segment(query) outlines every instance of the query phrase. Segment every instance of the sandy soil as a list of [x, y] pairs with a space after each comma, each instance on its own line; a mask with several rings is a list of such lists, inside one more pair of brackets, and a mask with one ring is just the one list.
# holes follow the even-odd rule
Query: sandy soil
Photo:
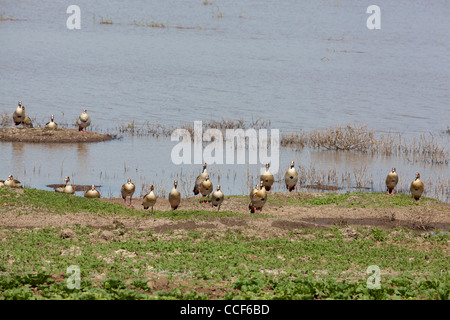
[[43, 143], [66, 143], [89, 142], [96, 142], [112, 140], [114, 137], [110, 135], [97, 133], [90, 131], [79, 132], [77, 129], [61, 129], [51, 130], [43, 128], [31, 128], [14, 127], [10, 128], [4, 128], [0, 129], [0, 142], [20, 142]]

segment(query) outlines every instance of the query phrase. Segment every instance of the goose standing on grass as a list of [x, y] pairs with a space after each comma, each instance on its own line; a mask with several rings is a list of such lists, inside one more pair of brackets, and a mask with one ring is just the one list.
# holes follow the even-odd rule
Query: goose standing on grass
[[149, 207], [151, 207], [151, 213], [153, 216], [153, 208], [156, 203], [157, 199], [157, 197], [155, 193], [154, 192], [154, 186], [152, 185], [150, 185], [150, 192], [146, 194], [143, 198], [143, 200], [142, 204], [144, 208], [144, 210], [148, 210]]
[[[86, 128], [90, 125], [91, 121], [90, 117], [87, 113], [87, 110], [85, 109], [82, 114], [81, 114], [77, 120], [77, 124], [79, 128], [79, 131], [82, 132], [86, 132]], [[84, 131], [83, 130], [84, 128]]]
[[13, 175], [10, 174], [7, 180], [0, 180], [0, 187], [3, 186], [5, 186], [17, 188], [22, 188], [22, 183], [18, 180], [14, 179]]
[[398, 175], [395, 168], [392, 168], [392, 171], [388, 174], [386, 178], [386, 182], [387, 194], [392, 194], [394, 193], [394, 189], [398, 183]]
[[420, 181], [420, 174], [418, 173], [416, 173], [415, 180], [411, 183], [410, 187], [410, 191], [412, 195], [411, 202], [413, 202], [413, 200], [418, 200], [420, 205], [421, 196], [424, 190], [424, 183]]
[[46, 123], [45, 128], [50, 129], [57, 129], [58, 126], [57, 125], [54, 121], [54, 116], [52, 113], [50, 122]]
[[95, 189], [95, 185], [93, 185], [92, 184], [91, 189], [90, 189], [85, 192], [84, 197], [89, 198], [100, 198], [100, 194], [98, 190]]
[[251, 213], [255, 213], [255, 210], [260, 210], [260, 213], [262, 213], [262, 209], [267, 199], [267, 190], [265, 189], [263, 181], [261, 181], [260, 185], [255, 193], [253, 189], [250, 195], [250, 201], [249, 208]]
[[68, 194], [73, 194], [76, 192], [71, 184], [69, 176], [66, 176], [65, 179], [66, 185], [63, 187], [59, 187], [55, 189], [56, 192]]
[[255, 194], [258, 192], [259, 188], [259, 184], [256, 184], [254, 189], [251, 190], [249, 197], [250, 198], [249, 209], [253, 208], [252, 207], [251, 202]]
[[121, 195], [124, 201], [125, 206], [126, 204], [126, 198], [130, 196], [129, 207], [133, 206], [132, 205], [132, 197], [135, 191], [135, 184], [131, 182], [131, 179], [129, 179], [128, 178], [127, 183], [123, 184], [121, 188]]
[[174, 185], [172, 189], [169, 194], [169, 202], [171, 206], [172, 210], [176, 210], [180, 204], [181, 200], [181, 196], [179, 191], [177, 190], [177, 186], [178, 182], [176, 179], [174, 182]]
[[196, 179], [193, 191], [194, 193], [194, 195], [198, 195], [200, 191], [200, 187], [202, 183], [205, 179], [208, 173], [206, 167], [207, 167], [207, 163], [205, 161], [203, 164], [203, 169], [201, 173]]
[[220, 207], [224, 199], [224, 195], [221, 189], [219, 184], [217, 187], [217, 190], [212, 193], [211, 200], [212, 207], [218, 207], [218, 212], [220, 209]]
[[21, 101], [18, 101], [18, 105], [16, 109], [13, 114], [13, 119], [15, 126], [17, 126], [24, 122], [25, 116], [25, 107], [23, 106]]
[[296, 185], [298, 181], [298, 174], [296, 171], [294, 161], [291, 161], [290, 167], [289, 168], [285, 174], [285, 182], [287, 190], [290, 192], [293, 190], [296, 191]]
[[205, 179], [201, 184], [200, 187], [200, 192], [202, 195], [203, 201], [201, 202], [205, 202], [204, 197], [206, 197], [206, 203], [209, 203], [209, 197], [213, 190], [213, 185], [211, 181], [209, 180], [209, 176], [207, 173]]
[[261, 175], [260, 180], [263, 181], [263, 185], [266, 190], [266, 191], [270, 191], [274, 182], [274, 178], [273, 174], [271, 174], [269, 170], [270, 164], [268, 163], [267, 162], [265, 172]]

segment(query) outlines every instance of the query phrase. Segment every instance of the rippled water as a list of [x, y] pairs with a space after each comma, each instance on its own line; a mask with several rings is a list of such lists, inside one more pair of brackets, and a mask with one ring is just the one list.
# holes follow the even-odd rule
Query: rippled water
[[[382, 12], [380, 30], [369, 30], [366, 26], [368, 3], [357, 1], [211, 1], [212, 5], [204, 5], [201, 1], [75, 1], [81, 10], [81, 30], [67, 30], [67, 4], [44, 1], [0, 1], [0, 12], [4, 21], [0, 21], [0, 112], [12, 113], [20, 99], [36, 123], [44, 124], [53, 112], [56, 122], [72, 124], [85, 107], [91, 116], [93, 131], [113, 132], [122, 124], [150, 122], [175, 127], [198, 120], [242, 119], [249, 123], [257, 119], [270, 120], [271, 127], [283, 133], [329, 127], [337, 124], [364, 123], [378, 132], [398, 132], [411, 139], [423, 133], [432, 134], [449, 147], [449, 136], [441, 133], [450, 125], [449, 60], [450, 4], [446, 1], [376, 1]], [[126, 136], [121, 139], [102, 143], [63, 145], [0, 143], [1, 180], [11, 173], [28, 186], [45, 189], [47, 184], [62, 183], [64, 176], [70, 175], [74, 184], [101, 184], [103, 196], [118, 196], [121, 184], [130, 176], [139, 187], [152, 183], [164, 194], [170, 190], [174, 178], [182, 178], [184, 195], [191, 195], [190, 181], [200, 172], [200, 165], [173, 165], [171, 151], [175, 143], [166, 138]], [[394, 165], [402, 175], [405, 189], [418, 170], [425, 179], [446, 181], [450, 178], [448, 166], [429, 166], [403, 159], [393, 159], [304, 149], [299, 151], [282, 149], [280, 160], [280, 172], [293, 160], [304, 167], [327, 171], [335, 167], [339, 175], [365, 170], [366, 186], [378, 191], [384, 189], [384, 177]], [[214, 184], [219, 183], [227, 194], [247, 194], [259, 169], [258, 165], [216, 165], [210, 164]], [[149, 28], [150, 23], [164, 24], [164, 28]], [[108, 19], [114, 22], [108, 26], [99, 22]]]

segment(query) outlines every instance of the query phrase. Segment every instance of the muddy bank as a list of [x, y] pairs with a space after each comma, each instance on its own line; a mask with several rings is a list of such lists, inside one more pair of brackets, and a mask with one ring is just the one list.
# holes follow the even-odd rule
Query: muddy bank
[[80, 132], [76, 129], [63, 129], [63, 128], [54, 130], [42, 128], [17, 128], [13, 127], [11, 128], [4, 128], [0, 129], [0, 142], [15, 142], [38, 143], [74, 143], [99, 142], [112, 140], [116, 138], [115, 136], [90, 131]]

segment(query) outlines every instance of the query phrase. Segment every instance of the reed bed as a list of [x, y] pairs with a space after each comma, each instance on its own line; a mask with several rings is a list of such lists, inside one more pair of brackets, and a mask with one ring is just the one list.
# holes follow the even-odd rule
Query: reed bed
[[0, 115], [0, 127], [4, 128], [7, 127], [11, 126], [11, 125], [13, 122], [12, 116], [6, 111], [3, 111]]
[[152, 21], [148, 22], [149, 21], [139, 20], [141, 21], [134, 20], [133, 23], [128, 24], [136, 27], [157, 28], [163, 29], [170, 28], [177, 29], [198, 30], [202, 30], [206, 28], [199, 26], [187, 26], [175, 25], [171, 25], [168, 23], [164, 23]]
[[[194, 129], [192, 123], [184, 123], [178, 127], [172, 126], [168, 126], [157, 123], [150, 123], [148, 120], [143, 123], [136, 123], [134, 120], [127, 124], [123, 123], [116, 127], [116, 132], [123, 135], [125, 134], [133, 136], [141, 136], [164, 137], [170, 137], [173, 131], [177, 129], [182, 129], [188, 132], [193, 142], [194, 136]], [[221, 131], [224, 139], [227, 138], [225, 134], [227, 129], [241, 129], [246, 130], [251, 128], [255, 130], [269, 128], [270, 126], [270, 120], [265, 120], [257, 119], [250, 122], [246, 122], [242, 119], [238, 120], [233, 120], [222, 118], [224, 119], [218, 120], [202, 121], [202, 127], [203, 133], [208, 129], [217, 129]]]
[[113, 23], [112, 19], [109, 17], [105, 17], [107, 18], [100, 17], [100, 21], [99, 23], [103, 25], [112, 25]]
[[417, 162], [423, 162], [429, 164], [443, 164], [448, 165], [450, 161], [450, 153], [438, 140], [433, 134], [421, 134], [418, 138], [408, 139], [399, 133], [377, 134], [365, 125], [352, 125], [342, 126], [338, 125], [330, 128], [312, 130], [308, 133], [302, 132], [298, 133], [282, 134], [280, 146], [301, 149], [305, 147], [326, 150], [345, 151], [362, 152], [374, 155], [395, 156], [407, 157], [410, 161]]

